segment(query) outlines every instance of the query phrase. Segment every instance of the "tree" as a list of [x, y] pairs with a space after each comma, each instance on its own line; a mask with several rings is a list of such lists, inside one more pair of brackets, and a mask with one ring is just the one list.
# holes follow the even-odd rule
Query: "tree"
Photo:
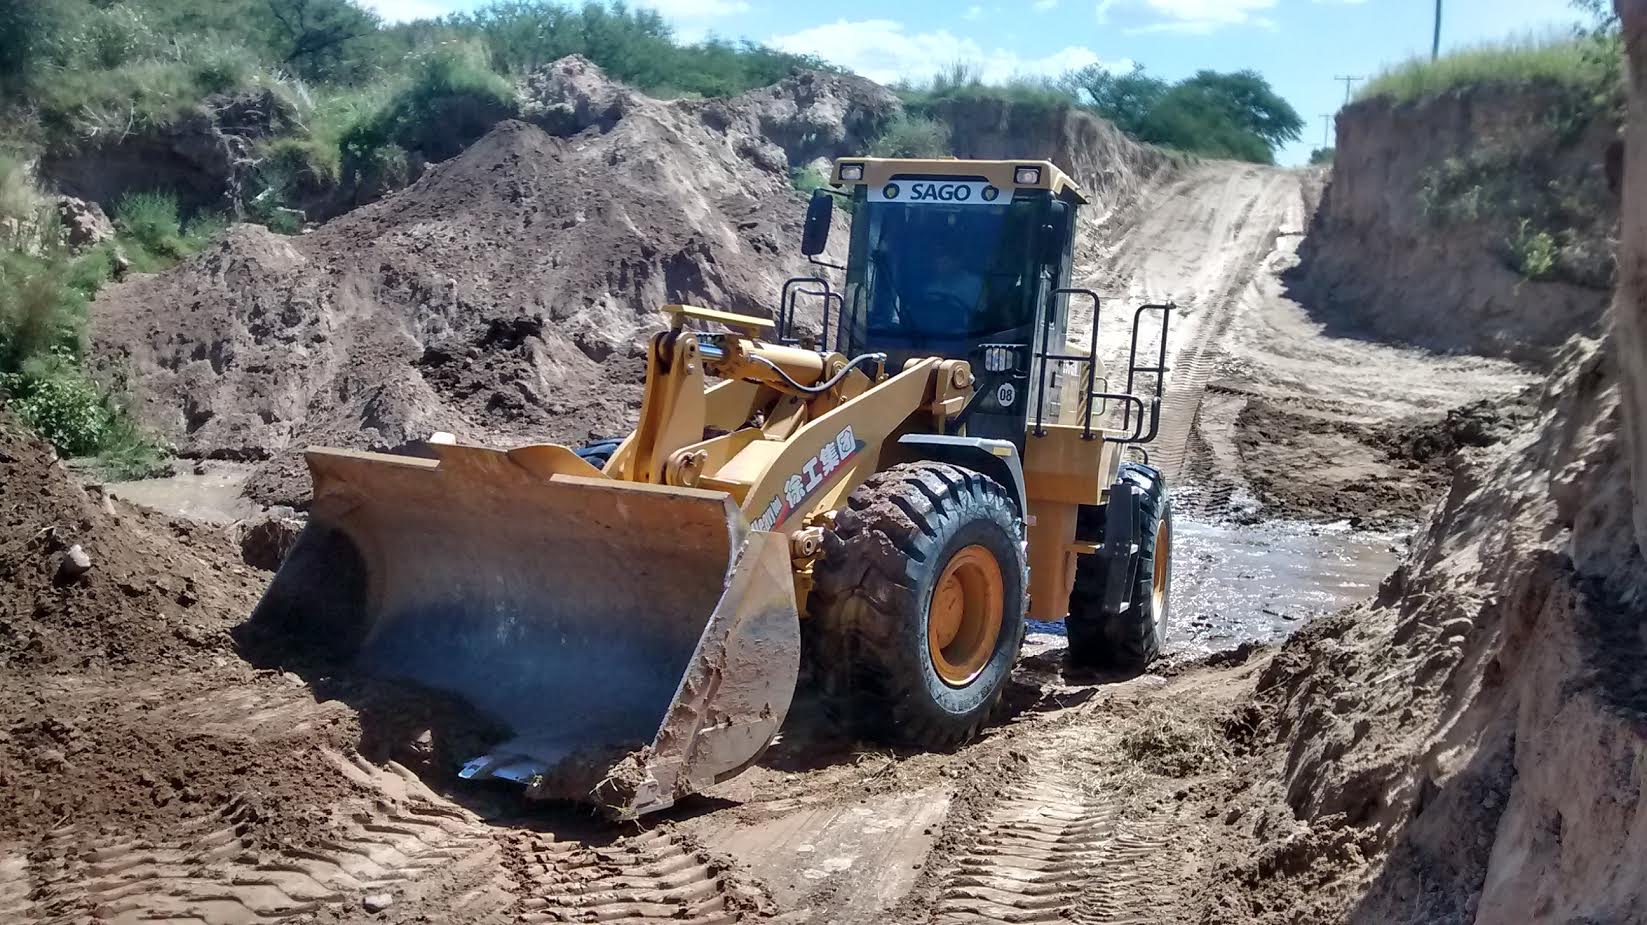
[[358, 69], [359, 62], [351, 59], [349, 54], [356, 43], [378, 37], [380, 19], [349, 0], [265, 0], [264, 10], [271, 31], [270, 44], [277, 60], [305, 78], [319, 80], [331, 80], [359, 76], [348, 72]]
[[1150, 113], [1169, 90], [1165, 81], [1146, 75], [1142, 66], [1136, 66], [1128, 73], [1116, 74], [1097, 63], [1068, 73], [1058, 81], [1058, 86], [1076, 97], [1081, 103], [1129, 134], [1139, 135]]
[[1270, 150], [1301, 137], [1304, 121], [1290, 105], [1274, 91], [1261, 75], [1251, 69], [1227, 74], [1204, 70], [1178, 85], [1174, 90], [1186, 90], [1200, 96], [1209, 106], [1225, 113], [1233, 124], [1263, 140]]

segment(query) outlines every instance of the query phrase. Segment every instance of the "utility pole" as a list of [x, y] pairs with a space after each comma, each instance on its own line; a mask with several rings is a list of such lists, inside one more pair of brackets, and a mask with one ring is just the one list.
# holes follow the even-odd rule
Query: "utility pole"
[[1330, 147], [1330, 121], [1334, 116], [1331, 114], [1321, 114], [1320, 117], [1323, 122], [1323, 138], [1322, 149]]
[[1443, 0], [1436, 0], [1435, 7], [1433, 40], [1432, 43], [1432, 61], [1438, 58], [1441, 35], [1442, 12]]
[[1351, 96], [1353, 84], [1366, 78], [1362, 76], [1336, 76], [1334, 79], [1345, 83], [1346, 88], [1345, 95], [1345, 105], [1347, 106], [1351, 101]]

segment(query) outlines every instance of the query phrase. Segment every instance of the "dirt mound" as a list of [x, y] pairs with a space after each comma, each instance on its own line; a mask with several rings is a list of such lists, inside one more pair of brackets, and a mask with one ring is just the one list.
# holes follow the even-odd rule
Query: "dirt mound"
[[1358, 421], [1295, 403], [1250, 396], [1234, 418], [1234, 444], [1241, 458], [1243, 478], [1268, 515], [1307, 520], [1347, 520], [1357, 526], [1384, 527], [1413, 525], [1426, 517], [1452, 481], [1451, 459], [1462, 449], [1492, 446], [1510, 437], [1532, 414], [1517, 398], [1482, 400], [1446, 412], [1440, 419], [1425, 414], [1395, 423]]
[[[0, 804], [0, 835], [37, 834], [66, 822], [92, 826], [115, 821], [134, 833], [152, 824], [157, 832], [212, 792], [242, 791], [253, 765], [288, 766], [291, 740], [207, 733], [196, 722], [230, 723], [244, 717], [235, 707], [212, 703], [206, 678], [238, 664], [227, 631], [255, 601], [264, 579], [241, 565], [229, 540], [211, 531], [114, 504], [79, 486], [48, 450], [25, 435], [14, 420], [0, 412], [0, 578], [8, 590], [0, 599]], [[272, 776], [266, 794], [290, 790], [289, 781]], [[244, 669], [232, 677], [237, 684], [248, 682]]]
[[892, 105], [850, 79], [800, 75], [769, 91], [722, 102], [660, 102], [609, 81], [587, 62], [568, 58], [530, 82], [535, 116], [553, 131], [525, 122], [505, 122], [461, 155], [434, 167], [409, 189], [292, 239], [244, 225], [175, 270], [107, 289], [92, 309], [95, 347], [105, 362], [126, 366], [139, 391], [144, 419], [174, 441], [184, 455], [270, 460], [249, 491], [265, 503], [302, 503], [308, 490], [292, 449], [318, 442], [391, 450], [441, 429], [478, 442], [580, 441], [626, 429], [638, 408], [644, 337], [662, 326], [661, 305], [682, 302], [768, 315], [783, 281], [808, 267], [795, 251], [805, 199], [790, 186], [790, 153], [759, 132], [771, 131], [794, 144], [797, 158], [833, 152], [859, 142], [851, 126], [870, 123]]
[[[0, 719], [0, 918], [9, 921], [83, 921], [135, 917], [234, 922], [288, 917], [322, 908], [348, 909], [436, 864], [457, 865], [495, 850], [473, 815], [432, 794], [402, 763], [448, 769], [445, 728], [483, 736], [486, 730], [439, 697], [394, 687], [333, 681], [312, 690], [294, 674], [256, 669], [242, 659], [226, 631], [250, 610], [268, 576], [242, 567], [230, 536], [115, 504], [84, 488], [0, 409]], [[406, 892], [412, 898], [445, 889], [439, 872]], [[476, 898], [504, 908], [511, 898]]]
[[185, 670], [210, 662], [230, 647], [227, 631], [261, 591], [262, 580], [240, 564], [231, 545], [208, 528], [112, 504], [99, 489], [82, 489], [45, 446], [28, 437], [14, 419], [0, 411], [0, 580], [8, 590], [0, 599], [0, 674], [45, 670], [101, 671], [139, 666]]

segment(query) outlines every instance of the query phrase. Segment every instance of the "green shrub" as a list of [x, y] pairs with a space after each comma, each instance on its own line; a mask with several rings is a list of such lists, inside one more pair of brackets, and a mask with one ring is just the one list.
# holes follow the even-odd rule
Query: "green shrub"
[[0, 374], [0, 385], [11, 397], [9, 406], [20, 420], [67, 455], [93, 455], [101, 448], [110, 425], [110, 415], [97, 388], [81, 374], [72, 356], [55, 354], [31, 360], [20, 373]]
[[121, 233], [145, 254], [161, 262], [174, 261], [186, 255], [188, 251], [182, 235], [182, 225], [176, 198], [170, 194], [155, 192], [138, 192], [125, 194], [117, 201], [115, 209], [115, 223]]
[[829, 186], [829, 177], [813, 167], [802, 167], [791, 170], [791, 182], [793, 187], [804, 196], [810, 197], [815, 190]]
[[105, 407], [110, 409], [110, 417], [96, 454], [97, 467], [106, 479], [121, 481], [155, 477], [169, 474], [172, 468], [164, 462], [165, 452], [143, 430], [130, 413], [117, 406], [110, 406], [111, 399], [105, 398]]
[[547, 3], [540, 0], [503, 0], [445, 18], [443, 26], [452, 33], [484, 43], [490, 67], [505, 74], [521, 74], [574, 53], [585, 56], [613, 77], [658, 96], [720, 97], [773, 83], [799, 67], [834, 70], [818, 58], [782, 52], [750, 42], [732, 42], [714, 38], [694, 44], [677, 44], [665, 19], [655, 11], [616, 3], [587, 2], [578, 6]]
[[29, 89], [50, 59], [55, 45], [68, 25], [71, 3], [66, 0], [0, 0], [0, 95], [7, 97], [19, 96]]
[[56, 43], [53, 56], [60, 65], [66, 68], [116, 69], [134, 62], [160, 57], [166, 53], [169, 40], [153, 27], [144, 11], [122, 2], [105, 8], [93, 7], [78, 19], [77, 27], [62, 34]]
[[88, 298], [86, 292], [70, 284], [69, 266], [64, 261], [32, 257], [16, 252], [0, 253], [0, 372], [18, 372], [33, 357], [63, 353], [76, 356], [80, 350]]
[[1557, 267], [1558, 247], [1556, 240], [1549, 232], [1531, 227], [1531, 221], [1523, 218], [1514, 236], [1507, 241], [1512, 268], [1528, 280], [1541, 281], [1553, 278]]
[[423, 56], [414, 64], [410, 77], [381, 107], [349, 128], [341, 138], [342, 170], [346, 181], [364, 189], [395, 180], [402, 185], [409, 174], [410, 155], [414, 153], [428, 160], [442, 160], [455, 155], [503, 119], [516, 115], [518, 107], [511, 83], [485, 67], [475, 47], [441, 48]]
[[871, 147], [871, 155], [882, 157], [936, 157], [951, 154], [952, 142], [951, 129], [947, 123], [929, 117], [910, 115], [906, 113], [891, 122], [884, 133]]

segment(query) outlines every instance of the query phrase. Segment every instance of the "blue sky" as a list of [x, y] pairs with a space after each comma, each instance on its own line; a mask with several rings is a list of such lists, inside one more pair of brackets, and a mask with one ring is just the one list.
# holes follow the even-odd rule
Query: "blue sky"
[[[1343, 102], [1345, 86], [1333, 77], [1375, 74], [1381, 66], [1429, 51], [1434, 4], [1429, 0], [995, 0], [947, 2], [940, 0], [830, 0], [802, 5], [774, 0], [631, 0], [632, 5], [657, 8], [686, 40], [711, 35], [749, 39], [820, 56], [879, 81], [924, 78], [958, 60], [979, 64], [990, 80], [1021, 74], [1053, 74], [1095, 62], [1122, 68], [1136, 61], [1157, 76], [1175, 80], [1200, 69], [1260, 71], [1308, 122], [1303, 139], [1280, 153], [1282, 164], [1301, 163], [1322, 138], [1322, 114], [1332, 114]], [[1445, 0], [1443, 48], [1568, 27], [1578, 19], [1567, 0]], [[388, 18], [405, 19], [477, 6], [484, 0], [364, 0]]]

